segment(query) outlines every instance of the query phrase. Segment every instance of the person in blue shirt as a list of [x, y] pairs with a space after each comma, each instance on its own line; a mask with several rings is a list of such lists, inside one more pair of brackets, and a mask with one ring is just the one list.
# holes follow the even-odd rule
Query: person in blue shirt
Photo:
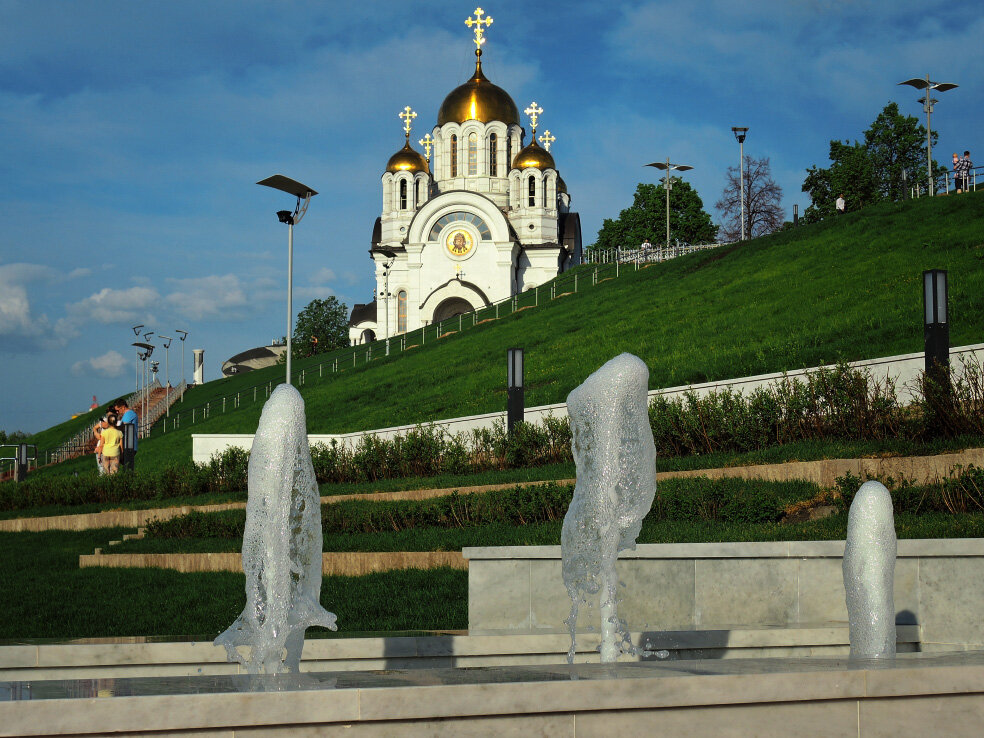
[[[116, 426], [120, 427], [126, 424], [132, 424], [139, 432], [139, 421], [137, 413], [133, 409], [129, 408], [127, 401], [124, 399], [120, 399], [115, 404], [115, 408], [118, 414], [119, 420]], [[139, 433], [135, 433], [134, 438], [134, 445], [133, 452], [136, 453], [138, 445], [137, 437]]]

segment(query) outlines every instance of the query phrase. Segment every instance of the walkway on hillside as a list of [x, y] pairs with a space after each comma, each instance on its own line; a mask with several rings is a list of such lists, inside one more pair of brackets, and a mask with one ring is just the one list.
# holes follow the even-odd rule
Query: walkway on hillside
[[[882, 478], [906, 479], [918, 484], [932, 483], [950, 476], [959, 467], [977, 466], [984, 467], [984, 447], [930, 456], [838, 459], [665, 472], [657, 474], [657, 480], [692, 477], [757, 479], [767, 481], [810, 481], [824, 488], [832, 487], [838, 477], [851, 474], [863, 479]], [[0, 520], [0, 532], [39, 532], [49, 530], [83, 530], [114, 527], [137, 528], [145, 526], [150, 520], [167, 520], [193, 512], [211, 512], [246, 508], [245, 501], [211, 505], [196, 505], [138, 510], [115, 510], [95, 513]], [[392, 501], [429, 499], [457, 493], [461, 495], [547, 484], [574, 484], [574, 479], [553, 480], [461, 487], [336, 495], [321, 497], [322, 505], [346, 500]]]

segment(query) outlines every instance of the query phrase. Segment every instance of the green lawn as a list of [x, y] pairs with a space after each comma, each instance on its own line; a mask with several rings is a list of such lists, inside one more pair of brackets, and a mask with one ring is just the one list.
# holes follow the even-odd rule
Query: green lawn
[[[951, 340], [953, 346], [982, 341], [984, 330], [984, 192], [960, 198], [925, 198], [898, 204], [880, 204], [832, 221], [801, 227], [733, 246], [683, 257], [636, 271], [627, 266], [619, 278], [591, 288], [590, 267], [580, 267], [579, 292], [557, 299], [427, 344], [404, 355], [381, 358], [320, 377], [310, 371], [304, 387], [309, 432], [344, 432], [501, 410], [505, 405], [505, 350], [513, 345], [526, 348], [526, 399], [529, 406], [559, 402], [603, 362], [624, 351], [635, 353], [649, 364], [653, 388], [916, 351], [922, 348], [921, 271], [930, 267], [950, 270]], [[187, 393], [179, 429], [144, 441], [138, 461], [153, 464], [191, 457], [191, 433], [255, 432], [264, 393], [253, 403], [251, 386], [281, 380], [282, 369], [273, 368], [208, 383]], [[210, 404], [210, 418], [192, 424], [190, 409]], [[298, 373], [324, 359], [316, 357], [295, 362]], [[240, 393], [240, 405], [228, 400], [224, 414], [219, 397]]]

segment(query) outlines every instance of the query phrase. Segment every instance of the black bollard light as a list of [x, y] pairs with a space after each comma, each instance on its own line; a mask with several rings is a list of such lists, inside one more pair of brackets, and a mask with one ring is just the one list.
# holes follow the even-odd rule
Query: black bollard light
[[122, 464], [124, 469], [134, 471], [135, 465], [135, 452], [137, 433], [137, 425], [133, 423], [126, 423], [121, 426], [123, 433]]
[[14, 469], [14, 481], [18, 482], [22, 482], [26, 480], [28, 472], [28, 463], [29, 459], [28, 452], [29, 445], [22, 443], [17, 446]]
[[943, 380], [949, 376], [949, 332], [948, 309], [948, 271], [936, 269], [923, 271], [924, 301], [924, 334], [925, 368], [926, 374], [935, 380]]
[[524, 420], [525, 407], [524, 388], [524, 353], [522, 348], [509, 348], [507, 352], [507, 430], [511, 434], [515, 425]]

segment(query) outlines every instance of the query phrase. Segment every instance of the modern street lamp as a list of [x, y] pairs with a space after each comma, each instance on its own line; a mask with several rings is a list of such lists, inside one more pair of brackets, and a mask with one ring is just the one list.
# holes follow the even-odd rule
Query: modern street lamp
[[165, 369], [166, 373], [166, 385], [165, 389], [166, 395], [166, 417], [169, 417], [169, 407], [170, 409], [169, 395], [171, 387], [169, 377], [169, 348], [174, 338], [158, 334], [160, 339], [167, 342], [164, 345], [166, 353]]
[[298, 224], [306, 213], [311, 198], [318, 193], [309, 187], [282, 175], [277, 174], [260, 181], [256, 184], [273, 188], [295, 196], [297, 200], [294, 212], [284, 210], [277, 213], [280, 222], [288, 224], [288, 268], [287, 301], [286, 369], [286, 384], [291, 385], [291, 379], [292, 327], [293, 323], [292, 308], [293, 232], [293, 226]]
[[143, 424], [145, 416], [146, 392], [146, 382], [147, 368], [146, 361], [152, 354], [154, 350], [154, 346], [144, 342], [136, 342], [132, 344], [138, 351], [138, 356], [143, 365], [143, 373], [144, 385], [141, 394], [141, 413], [140, 424]]
[[183, 404], [183, 399], [185, 384], [185, 341], [188, 335], [188, 331], [180, 329], [175, 329], [175, 332], [179, 334], [179, 337], [182, 343], [182, 368], [181, 372], [182, 378], [182, 389], [181, 400]]
[[923, 271], [925, 373], [938, 379], [949, 364], [948, 282], [948, 271], [939, 269]]
[[746, 238], [745, 205], [744, 191], [743, 156], [743, 144], [749, 127], [731, 127], [740, 147], [740, 197], [741, 239], [743, 242]]
[[[139, 350], [138, 348], [135, 360], [135, 392], [140, 392], [140, 380], [141, 372], [140, 367]], [[139, 324], [132, 327], [135, 337], [139, 339], [140, 331], [144, 326], [143, 324]]]
[[932, 198], [934, 194], [934, 185], [932, 169], [931, 140], [931, 115], [934, 104], [939, 101], [931, 97], [932, 91], [944, 92], [959, 86], [953, 83], [942, 83], [932, 82], [927, 73], [926, 79], [914, 78], [898, 83], [900, 85], [909, 85], [925, 91], [924, 97], [916, 100], [923, 104], [927, 118], [927, 166], [929, 194]]
[[669, 158], [664, 162], [655, 162], [645, 165], [666, 171], [665, 183], [666, 199], [666, 244], [668, 249], [670, 245], [670, 198], [669, 193], [672, 187], [670, 173], [672, 170], [685, 171], [693, 169], [691, 165], [675, 164], [671, 164]]
[[[390, 336], [389, 305], [391, 296], [388, 285], [390, 271], [395, 261], [396, 257], [395, 252], [385, 249], [376, 250], [388, 260], [382, 263], [383, 270], [384, 284], [383, 294], [381, 296], [383, 300], [383, 307], [385, 315], [385, 327], [386, 337], [388, 340]], [[386, 348], [386, 353], [388, 356], [389, 344], [387, 339]]]

